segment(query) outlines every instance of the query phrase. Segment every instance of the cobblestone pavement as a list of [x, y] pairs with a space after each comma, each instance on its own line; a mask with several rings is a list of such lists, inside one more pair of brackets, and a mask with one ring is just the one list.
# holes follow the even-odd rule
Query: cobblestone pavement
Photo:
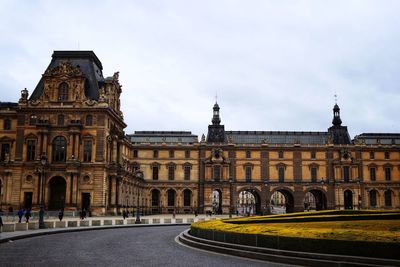
[[18, 240], [11, 242], [0, 244], [0, 266], [81, 266], [86, 265], [95, 266], [215, 266], [285, 266], [277, 264], [255, 261], [212, 253], [189, 248], [176, 243], [174, 239], [178, 234], [188, 228], [187, 226], [161, 226], [156, 227], [124, 228], [55, 234], [46, 236], [41, 236]]

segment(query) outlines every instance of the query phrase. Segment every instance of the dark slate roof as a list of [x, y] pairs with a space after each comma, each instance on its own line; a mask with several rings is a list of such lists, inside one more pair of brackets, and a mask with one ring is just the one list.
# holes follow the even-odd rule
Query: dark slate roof
[[186, 131], [135, 131], [135, 133], [127, 136], [130, 141], [135, 144], [142, 143], [186, 143], [190, 144], [198, 142], [198, 136], [194, 135], [190, 132]]
[[[69, 60], [74, 67], [79, 66], [81, 70], [86, 77], [87, 80], [85, 84], [85, 94], [89, 99], [98, 100], [99, 96], [99, 84], [104, 82], [102, 71], [102, 64], [93, 51], [54, 51], [51, 61], [47, 69], [52, 68], [59, 66], [61, 61]], [[32, 94], [29, 100], [33, 100], [39, 98], [42, 94], [44, 86], [42, 77]]]
[[352, 141], [358, 142], [362, 141], [360, 142], [370, 145], [381, 144], [385, 145], [400, 144], [400, 133], [362, 133], [362, 134], [355, 136], [354, 140]]
[[238, 144], [260, 144], [264, 143], [271, 144], [296, 144], [294, 143], [303, 144], [326, 144], [329, 136], [328, 132], [304, 132], [282, 131], [225, 131], [226, 139], [230, 142]]
[[14, 107], [18, 106], [18, 103], [10, 102], [0, 102], [0, 107], [3, 108], [7, 108]]

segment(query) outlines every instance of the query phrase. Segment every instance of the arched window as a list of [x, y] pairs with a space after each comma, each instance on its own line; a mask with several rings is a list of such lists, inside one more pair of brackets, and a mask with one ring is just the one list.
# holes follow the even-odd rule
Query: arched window
[[57, 121], [57, 125], [60, 126], [64, 126], [64, 115], [58, 115]]
[[191, 197], [192, 193], [189, 189], [185, 189], [184, 192], [184, 206], [191, 206]]
[[58, 96], [58, 100], [61, 101], [67, 101], [68, 99], [68, 84], [64, 82], [63, 82], [59, 85]]
[[11, 120], [7, 118], [8, 119], [4, 119], [3, 129], [6, 130], [10, 130], [11, 128]]
[[54, 162], [65, 162], [66, 160], [66, 148], [67, 144], [66, 139], [62, 136], [58, 136], [53, 140], [52, 149], [52, 158]]
[[86, 118], [85, 122], [86, 126], [92, 126], [93, 124], [93, 116], [91, 115], [87, 115]]

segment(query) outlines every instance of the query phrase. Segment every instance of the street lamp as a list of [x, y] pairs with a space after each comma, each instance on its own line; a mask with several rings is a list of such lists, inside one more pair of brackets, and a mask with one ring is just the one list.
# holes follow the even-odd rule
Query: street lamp
[[44, 198], [44, 194], [45, 176], [45, 168], [48, 162], [47, 156], [44, 154], [43, 153], [40, 160], [41, 168], [41, 199], [39, 215], [39, 229], [45, 229], [46, 227], [44, 221], [44, 211], [45, 207]]
[[[141, 224], [140, 216], [139, 205], [139, 185], [137, 188], [137, 195], [136, 212], [136, 217], [135, 224]], [[136, 174], [135, 174], [138, 179], [143, 179], [143, 173], [141, 171], [137, 171]]]
[[358, 209], [360, 210], [362, 206], [362, 201], [361, 186], [361, 179], [359, 178], [356, 180], [359, 188], [358, 189]]
[[340, 210], [340, 190], [339, 185], [340, 187], [340, 182], [338, 182], [336, 183], [338, 194], [337, 193], [338, 197], [338, 210]]
[[230, 197], [229, 210], [229, 218], [232, 218], [232, 182], [233, 182], [232, 178], [229, 178], [230, 193]]

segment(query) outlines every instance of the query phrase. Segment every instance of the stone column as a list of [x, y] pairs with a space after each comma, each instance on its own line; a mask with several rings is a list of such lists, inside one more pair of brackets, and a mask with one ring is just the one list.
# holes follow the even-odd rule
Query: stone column
[[75, 174], [71, 173], [70, 180], [70, 196], [69, 203], [71, 207], [73, 203], [73, 193], [74, 179], [74, 175]]
[[76, 159], [80, 159], [80, 152], [79, 154], [80, 146], [80, 136], [81, 135], [77, 134], [75, 136], [75, 146], [74, 155]]
[[112, 162], [117, 162], [117, 140], [113, 139], [112, 144], [113, 144], [112, 147]]

